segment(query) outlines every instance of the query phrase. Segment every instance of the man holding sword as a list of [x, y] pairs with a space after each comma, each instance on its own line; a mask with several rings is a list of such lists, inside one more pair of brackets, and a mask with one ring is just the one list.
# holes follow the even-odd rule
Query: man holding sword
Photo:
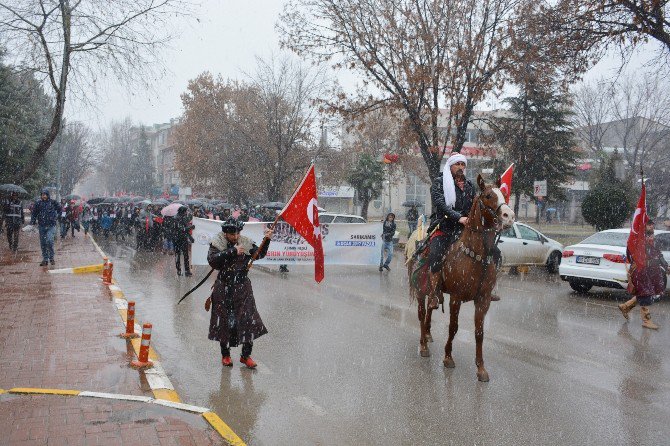
[[253, 341], [268, 332], [256, 308], [252, 286], [247, 274], [249, 267], [249, 262], [253, 259], [266, 257], [273, 229], [266, 229], [264, 242], [259, 247], [250, 239], [240, 235], [245, 223], [231, 218], [222, 223], [222, 232], [211, 240], [207, 259], [210, 266], [219, 271], [211, 297], [211, 314], [208, 338], [219, 342], [221, 347], [222, 365], [231, 367], [233, 363], [230, 354], [230, 348], [242, 344], [240, 362], [253, 370], [257, 365], [251, 357]]

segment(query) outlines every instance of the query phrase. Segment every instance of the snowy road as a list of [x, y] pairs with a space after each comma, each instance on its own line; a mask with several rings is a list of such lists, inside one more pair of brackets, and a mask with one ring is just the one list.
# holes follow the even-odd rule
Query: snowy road
[[654, 320], [662, 327], [657, 333], [642, 329], [637, 311], [626, 325], [615, 305], [626, 297], [623, 292], [576, 295], [556, 277], [537, 270], [526, 276], [501, 276], [498, 292], [504, 300], [492, 304], [486, 323], [484, 358], [492, 381], [480, 384], [475, 378], [472, 304], [464, 304], [454, 348], [455, 369], [444, 369], [442, 362], [447, 323], [446, 315], [434, 312], [432, 357], [422, 359], [418, 354], [419, 331], [415, 305], [408, 304], [406, 274], [397, 255], [390, 274], [373, 268], [327, 267], [325, 283], [316, 285], [311, 268], [292, 268], [289, 275], [255, 267], [251, 275], [259, 310], [270, 333], [255, 342], [253, 357], [260, 363], [257, 371], [221, 367], [218, 343], [206, 340], [209, 315], [202, 306], [210, 286], [204, 286], [178, 307], [174, 303], [209, 270], [201, 266], [190, 279], [176, 277], [172, 256], [137, 252], [125, 245], [102, 241], [101, 246], [115, 260], [115, 277], [130, 300], [136, 300], [138, 320], [153, 322], [153, 344], [161, 355], [165, 368], [185, 402], [212, 407], [249, 445], [372, 444], [395, 445], [472, 444], [665, 444], [670, 434], [670, 306], [665, 301], [651, 307]]

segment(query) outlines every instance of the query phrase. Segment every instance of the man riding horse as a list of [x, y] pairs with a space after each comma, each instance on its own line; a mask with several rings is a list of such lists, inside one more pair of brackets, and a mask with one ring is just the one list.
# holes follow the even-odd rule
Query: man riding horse
[[[458, 239], [463, 229], [468, 224], [468, 216], [475, 197], [475, 187], [465, 176], [465, 170], [467, 166], [467, 158], [458, 152], [450, 156], [446, 162], [445, 171], [437, 177], [431, 186], [431, 196], [434, 212], [431, 216], [431, 223], [429, 231], [437, 227], [430, 240], [429, 264], [433, 278], [432, 282], [440, 286], [441, 271], [445, 254], [450, 245]], [[437, 309], [444, 299], [442, 292], [437, 292], [429, 298], [428, 309]], [[500, 252], [496, 245], [493, 256], [496, 261], [500, 258]], [[497, 295], [492, 295], [491, 301], [501, 300]]]

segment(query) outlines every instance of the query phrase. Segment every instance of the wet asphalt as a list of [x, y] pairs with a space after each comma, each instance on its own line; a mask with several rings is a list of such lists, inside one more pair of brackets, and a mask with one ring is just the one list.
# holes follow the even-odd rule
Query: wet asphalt
[[211, 407], [249, 445], [342, 445], [346, 444], [419, 445], [669, 444], [670, 432], [670, 310], [667, 299], [651, 307], [653, 318], [661, 327], [656, 333], [641, 327], [639, 312], [632, 312], [630, 322], [625, 322], [615, 305], [627, 298], [625, 292], [598, 288], [587, 295], [576, 295], [566, 283], [540, 269], [519, 275], [500, 274], [498, 291], [503, 301], [492, 304], [485, 323], [484, 360], [491, 379], [487, 384], [476, 381], [472, 303], [463, 304], [453, 353], [457, 368], [446, 370], [442, 364], [449, 315], [434, 311], [430, 358], [421, 358], [418, 353], [419, 333], [416, 304], [409, 302], [407, 276], [398, 250], [390, 272], [379, 273], [376, 267], [326, 267], [326, 280], [317, 286], [311, 267], [291, 267], [289, 274], [279, 273], [277, 267], [254, 267], [251, 274], [258, 309], [270, 333], [256, 340], [252, 357], [260, 364], [254, 372], [239, 366], [239, 349], [233, 350], [234, 368], [221, 367], [218, 343], [207, 339], [209, 315], [203, 305], [213, 279], [177, 307], [176, 300], [198, 282], [210, 268], [197, 267], [193, 278], [177, 277], [171, 254], [137, 252], [128, 244], [99, 240], [101, 246], [115, 261], [114, 275], [129, 300], [137, 301], [137, 319], [154, 323], [152, 345], [158, 350], [167, 372], [184, 402]]

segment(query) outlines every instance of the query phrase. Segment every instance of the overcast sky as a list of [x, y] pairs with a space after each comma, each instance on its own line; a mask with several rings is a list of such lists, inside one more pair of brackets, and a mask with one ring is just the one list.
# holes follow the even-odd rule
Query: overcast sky
[[[69, 104], [68, 117], [83, 121], [95, 129], [107, 126], [110, 121], [129, 117], [134, 121], [147, 125], [166, 122], [171, 118], [178, 117], [182, 112], [180, 94], [185, 91], [188, 81], [204, 71], [220, 74], [225, 78], [242, 78], [244, 72], [252, 72], [255, 65], [255, 55], [266, 57], [273, 53], [279, 53], [278, 35], [275, 30], [275, 24], [286, 0], [201, 0], [201, 4], [195, 10], [195, 15], [199, 20], [192, 19], [184, 26], [181, 36], [171, 43], [171, 49], [165, 51], [165, 60], [169, 71], [153, 90], [130, 95], [120, 86], [111, 85], [104, 91], [100, 91], [95, 99], [96, 108], [85, 107], [74, 99]], [[586, 80], [615, 75], [619, 60], [616, 54], [589, 71]], [[341, 73], [337, 78], [345, 87], [355, 85], [355, 76], [349, 73]], [[635, 69], [644, 60], [652, 56], [652, 50], [641, 52], [634, 58], [631, 69]], [[499, 107], [499, 101], [494, 100], [482, 105], [482, 109]]]

